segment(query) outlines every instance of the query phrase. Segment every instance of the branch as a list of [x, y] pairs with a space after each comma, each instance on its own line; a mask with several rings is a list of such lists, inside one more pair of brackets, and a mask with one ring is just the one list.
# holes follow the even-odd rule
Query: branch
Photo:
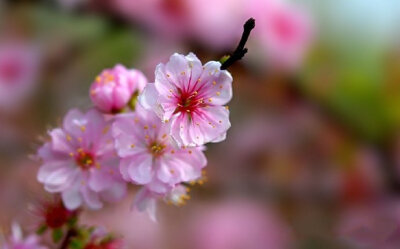
[[60, 247], [60, 249], [67, 249], [69, 246], [71, 238], [76, 235], [76, 232], [74, 228], [69, 228], [65, 237]]
[[246, 21], [246, 22], [243, 27], [244, 28], [241, 39], [236, 49], [226, 61], [222, 64], [221, 69], [224, 70], [231, 66], [233, 63], [243, 58], [243, 56], [247, 53], [248, 49], [244, 47], [249, 37], [250, 33], [255, 27], [255, 18], [251, 18]]

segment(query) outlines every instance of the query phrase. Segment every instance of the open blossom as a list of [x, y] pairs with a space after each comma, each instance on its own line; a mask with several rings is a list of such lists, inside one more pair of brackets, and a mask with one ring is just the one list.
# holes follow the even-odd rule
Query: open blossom
[[90, 208], [97, 209], [103, 206], [103, 201], [117, 201], [125, 195], [126, 189], [126, 184], [122, 179], [118, 169], [119, 159], [115, 152], [109, 124], [97, 110], [90, 110], [85, 114], [74, 108], [66, 114], [63, 123], [63, 127], [54, 129], [49, 132], [51, 141], [43, 145], [39, 150], [38, 155], [44, 161], [38, 172], [38, 177], [39, 182], [43, 183], [46, 190], [52, 193], [61, 193], [62, 199], [66, 207], [71, 210], [76, 209], [84, 203]]
[[126, 181], [145, 186], [150, 190], [157, 193], [165, 193], [172, 187], [181, 182], [187, 182], [195, 180], [201, 176], [202, 170], [206, 165], [207, 161], [202, 149], [198, 147], [192, 148], [177, 148], [168, 134], [168, 126], [162, 122], [153, 112], [143, 109], [139, 104], [136, 109], [135, 113], [120, 115], [114, 123], [112, 131], [115, 141], [115, 146], [119, 156], [121, 157], [120, 170], [123, 177]]
[[225, 139], [227, 130], [230, 128], [229, 111], [224, 105], [228, 103], [232, 96], [232, 77], [228, 71], [220, 69], [221, 63], [214, 61], [208, 62], [203, 66], [199, 59], [192, 53], [186, 56], [175, 53], [170, 58], [168, 63], [158, 65], [155, 72], [155, 83], [148, 84], [139, 98], [140, 103], [146, 108], [154, 110], [164, 122], [170, 122], [168, 134], [170, 134], [179, 146], [191, 146], [202, 145], [209, 142], [218, 142]]
[[122, 65], [118, 64], [113, 68], [103, 70], [99, 76], [97, 76], [90, 89], [90, 97], [97, 108], [104, 112], [110, 113], [113, 112], [117, 112], [123, 109], [133, 97], [137, 96], [142, 90], [146, 84], [147, 80], [143, 73], [138, 70], [133, 69], [129, 70]]
[[39, 237], [33, 234], [28, 236], [24, 239], [23, 237], [21, 229], [18, 224], [13, 224], [12, 229], [12, 235], [10, 239], [1, 247], [4, 249], [46, 249], [48, 248], [40, 244], [40, 242]]
[[257, 28], [255, 32], [265, 48], [268, 58], [275, 63], [290, 68], [298, 66], [311, 41], [313, 30], [310, 14], [299, 6], [283, 0], [271, 0], [267, 1], [259, 0], [253, 0], [250, 8], [251, 14], [257, 21]]

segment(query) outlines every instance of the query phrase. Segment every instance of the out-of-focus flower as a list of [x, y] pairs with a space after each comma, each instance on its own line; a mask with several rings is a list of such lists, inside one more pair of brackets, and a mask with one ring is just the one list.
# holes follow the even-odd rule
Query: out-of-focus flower
[[240, 38], [242, 31], [242, 26], [249, 17], [246, 12], [248, 1], [244, 0], [221, 0], [217, 1], [194, 0], [190, 1], [186, 1], [190, 10], [190, 18], [192, 35], [194, 36], [204, 44], [217, 49], [221, 49], [231, 48]]
[[22, 232], [20, 226], [16, 224], [12, 224], [12, 235], [10, 239], [1, 247], [4, 249], [46, 249], [48, 248], [40, 244], [39, 237], [35, 235], [30, 235], [25, 238], [23, 238]]
[[74, 108], [65, 116], [62, 128], [57, 128], [50, 131], [51, 141], [43, 145], [38, 152], [38, 156], [44, 161], [38, 172], [38, 181], [44, 184], [46, 190], [52, 193], [61, 193], [63, 202], [68, 209], [73, 210], [85, 203], [89, 207], [93, 209], [100, 209], [103, 205], [102, 200], [109, 201], [118, 201], [125, 195], [126, 189], [126, 184], [122, 179], [118, 169], [119, 159], [115, 153], [111, 132], [109, 132], [110, 125], [98, 111], [93, 109], [89, 111], [85, 114]]
[[380, 203], [374, 203], [362, 206], [355, 206], [344, 212], [344, 213], [338, 225], [338, 232], [340, 237], [356, 248], [368, 248], [391, 249], [400, 248], [400, 206], [398, 200], [381, 201]]
[[191, 244], [193, 248], [200, 249], [228, 249], [235, 248], [258, 249], [279, 249], [288, 248], [291, 240], [290, 232], [288, 228], [272, 211], [254, 203], [250, 203], [245, 200], [239, 201], [228, 201], [220, 203], [216, 205], [210, 205], [202, 208], [189, 226]]
[[188, 10], [188, 1], [182, 0], [137, 0], [133, 1], [129, 0], [117, 0], [114, 4], [114, 8], [128, 19], [142, 23], [145, 26], [158, 33], [162, 33], [163, 37], [168, 37], [173, 39], [185, 37], [187, 32], [190, 30], [190, 13]]
[[282, 0], [270, 0], [266, 1], [262, 0], [253, 0], [250, 5], [250, 13], [257, 21], [257, 28], [255, 29], [255, 33], [260, 40], [261, 44], [265, 49], [267, 56], [272, 63], [281, 66], [289, 68], [293, 68], [297, 67], [310, 44], [313, 32], [311, 17], [308, 12], [307, 12], [299, 6]]
[[99, 227], [92, 232], [88, 242], [87, 243], [84, 247], [84, 249], [121, 249], [123, 245], [123, 241], [119, 239], [114, 238], [109, 234], [106, 233], [105, 229]]
[[121, 157], [120, 170], [124, 179], [133, 183], [146, 186], [148, 189], [157, 193], [165, 193], [172, 187], [179, 183], [192, 181], [198, 179], [201, 175], [202, 168], [206, 166], [207, 161], [201, 148], [197, 147], [193, 148], [176, 148], [168, 134], [168, 127], [152, 112], [144, 109], [138, 105], [135, 112], [131, 114], [120, 115], [113, 125], [113, 134], [115, 141], [115, 146], [119, 156]]
[[138, 95], [143, 89], [147, 82], [147, 80], [143, 73], [138, 70], [133, 69], [129, 70], [119, 64], [112, 68], [103, 70], [99, 76], [97, 76], [90, 89], [90, 96], [95, 106], [105, 113], [113, 113], [121, 111], [130, 101], [135, 102]]
[[168, 132], [180, 146], [191, 146], [202, 145], [209, 142], [219, 142], [225, 139], [227, 130], [230, 128], [229, 113], [229, 109], [223, 106], [229, 102], [232, 96], [232, 77], [228, 71], [220, 69], [221, 63], [214, 61], [210, 61], [203, 66], [199, 59], [192, 52], [186, 56], [175, 53], [170, 58], [169, 62], [165, 64], [159, 64], [156, 69], [155, 76], [155, 83], [148, 84], [139, 99], [140, 102], [145, 108], [154, 110], [164, 122], [170, 122], [170, 129]]
[[6, 110], [12, 110], [18, 107], [23, 100], [31, 93], [35, 85], [38, 71], [39, 58], [37, 49], [32, 45], [19, 42], [2, 42], [0, 45], [0, 108]]

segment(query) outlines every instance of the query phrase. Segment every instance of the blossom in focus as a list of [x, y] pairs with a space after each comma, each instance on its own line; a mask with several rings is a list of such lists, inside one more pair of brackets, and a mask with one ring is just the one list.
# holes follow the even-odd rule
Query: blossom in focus
[[5, 42], [0, 45], [0, 109], [13, 109], [19, 105], [32, 91], [35, 85], [38, 71], [38, 54], [36, 48], [30, 44], [26, 44], [18, 42]]
[[169, 131], [166, 132], [170, 134], [179, 146], [191, 146], [202, 145], [209, 142], [219, 142], [225, 139], [227, 130], [230, 128], [229, 111], [224, 105], [228, 103], [232, 97], [232, 77], [228, 71], [220, 69], [221, 65], [219, 62], [213, 61], [208, 62], [203, 66], [199, 59], [192, 53], [186, 56], [174, 53], [166, 64], [160, 64], [156, 67], [155, 76], [155, 83], [149, 83], [139, 97], [140, 103], [147, 109], [151, 109], [157, 113], [164, 122], [169, 122]]
[[167, 192], [169, 189], [182, 182], [189, 182], [198, 179], [202, 175], [202, 170], [206, 165], [207, 161], [202, 149], [198, 147], [190, 148], [177, 148], [168, 134], [168, 126], [162, 122], [153, 112], [144, 109], [138, 105], [134, 113], [129, 114], [119, 115], [113, 125], [112, 130], [113, 136], [115, 140], [115, 147], [119, 156], [121, 157], [120, 168], [122, 176], [126, 181], [145, 186], [151, 191], [162, 194]]
[[140, 70], [132, 69], [128, 70], [122, 65], [118, 64], [113, 68], [103, 70], [99, 76], [97, 76], [90, 89], [90, 96], [95, 106], [105, 113], [113, 113], [121, 111], [131, 100], [135, 101], [135, 97], [139, 94], [147, 83], [147, 79]]
[[386, 201], [369, 205], [358, 206], [354, 206], [346, 210], [343, 213], [338, 225], [338, 233], [340, 238], [355, 248], [370, 248], [391, 249], [400, 248], [400, 204], [398, 200], [386, 200]]
[[232, 200], [223, 202], [216, 204], [209, 204], [200, 208], [189, 225], [188, 233], [189, 239], [193, 249], [230, 249], [235, 248], [258, 249], [276, 249], [289, 248], [291, 238], [290, 231], [283, 221], [271, 210], [259, 204], [250, 202], [247, 200]]
[[122, 179], [118, 169], [119, 159], [116, 155], [110, 130], [110, 123], [105, 121], [101, 113], [93, 109], [84, 114], [75, 108], [67, 113], [64, 119], [62, 128], [56, 128], [48, 132], [52, 140], [42, 146], [38, 152], [38, 156], [42, 159], [43, 163], [38, 172], [37, 178], [39, 182], [43, 183], [46, 190], [52, 193], [61, 193], [62, 199], [64, 204], [69, 210], [73, 210], [84, 204], [93, 209], [100, 209], [103, 205], [103, 201], [117, 201], [124, 197], [126, 190], [126, 184]]
[[18, 224], [13, 224], [12, 229], [12, 235], [8, 241], [3, 245], [2, 246], [3, 249], [46, 249], [48, 248], [40, 244], [40, 242], [39, 237], [33, 234], [28, 236], [24, 239], [23, 237], [21, 229]]
[[281, 66], [292, 68], [296, 67], [301, 61], [304, 54], [308, 48], [311, 41], [313, 31], [311, 18], [308, 12], [307, 12], [299, 6], [282, 0], [271, 0], [267, 1], [259, 0], [253, 0], [250, 9], [250, 13], [257, 21], [257, 27], [254, 32], [257, 36], [265, 50], [270, 61]]

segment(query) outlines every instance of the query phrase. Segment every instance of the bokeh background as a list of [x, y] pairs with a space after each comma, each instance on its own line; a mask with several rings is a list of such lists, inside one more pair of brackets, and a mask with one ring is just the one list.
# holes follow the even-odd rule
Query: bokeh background
[[135, 188], [121, 204], [107, 206], [104, 210], [84, 213], [83, 222], [102, 225], [124, 238], [128, 249], [314, 249], [361, 248], [384, 249], [400, 249], [400, 28], [400, 2], [396, 0], [302, 0], [295, 1], [259, 0], [0, 0], [0, 225], [5, 232], [11, 222], [18, 221], [26, 231], [35, 224], [28, 209], [47, 195], [36, 181], [36, 174], [39, 164], [32, 158], [48, 129], [57, 125], [64, 114], [72, 107], [87, 108], [91, 106], [88, 89], [96, 75], [103, 69], [119, 63], [144, 71], [150, 82], [154, 80], [154, 67], [161, 62], [166, 62], [171, 54], [194, 52], [202, 61], [217, 60], [234, 49], [241, 35], [243, 23], [250, 17], [256, 18], [256, 27], [247, 45], [249, 51], [245, 58], [230, 68], [233, 77], [234, 97], [230, 105], [232, 127], [225, 142], [208, 146], [207, 180], [203, 185], [192, 187], [192, 199], [184, 206], [179, 208], [160, 203], [159, 222], [154, 224], [145, 214], [129, 211]]

